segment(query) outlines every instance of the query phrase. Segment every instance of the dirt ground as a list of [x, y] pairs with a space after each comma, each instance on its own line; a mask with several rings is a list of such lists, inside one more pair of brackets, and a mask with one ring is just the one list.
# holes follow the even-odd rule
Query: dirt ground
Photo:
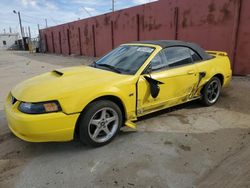
[[112, 143], [100, 148], [88, 148], [76, 142], [56, 143], [29, 143], [16, 138], [8, 129], [3, 108], [3, 104], [6, 96], [12, 87], [19, 82], [28, 78], [57, 68], [91, 63], [92, 58], [72, 57], [38, 54], [30, 54], [23, 52], [12, 52], [0, 51], [0, 187], [102, 187], [156, 187], [169, 188], [210, 187], [250, 187], [250, 77], [234, 77], [231, 86], [223, 91], [221, 98], [214, 107], [204, 107], [197, 102], [189, 103], [142, 118], [137, 122], [138, 130], [134, 131], [125, 128]]

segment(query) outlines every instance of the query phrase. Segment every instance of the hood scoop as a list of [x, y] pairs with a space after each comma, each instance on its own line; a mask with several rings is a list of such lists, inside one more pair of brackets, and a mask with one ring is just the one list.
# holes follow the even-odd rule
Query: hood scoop
[[57, 70], [53, 70], [52, 73], [56, 74], [58, 76], [63, 76], [63, 72], [61, 72]]

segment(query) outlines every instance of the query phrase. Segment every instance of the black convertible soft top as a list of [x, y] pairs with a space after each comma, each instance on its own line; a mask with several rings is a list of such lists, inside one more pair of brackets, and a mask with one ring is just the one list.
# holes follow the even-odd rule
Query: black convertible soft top
[[198, 45], [194, 43], [187, 42], [176, 40], [150, 40], [148, 41], [137, 41], [132, 43], [141, 44], [151, 44], [161, 46], [163, 48], [178, 46], [188, 47], [189, 48], [193, 50], [200, 55], [200, 57], [204, 60], [208, 60], [214, 57], [205, 52], [205, 50], [203, 49]]

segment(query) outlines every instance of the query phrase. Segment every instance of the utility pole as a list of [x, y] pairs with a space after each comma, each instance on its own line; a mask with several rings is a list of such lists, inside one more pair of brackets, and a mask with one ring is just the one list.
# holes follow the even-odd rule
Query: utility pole
[[115, 5], [115, 0], [112, 0], [112, 12], [116, 11], [115, 10], [114, 3]]
[[38, 32], [40, 38], [40, 26], [41, 25], [37, 24]]
[[20, 27], [21, 33], [22, 39], [23, 37], [23, 29], [22, 25], [20, 12], [18, 10], [18, 15]]
[[38, 24], [37, 23], [38, 32], [38, 36], [40, 41], [41, 41], [40, 29], [40, 25]]
[[28, 30], [26, 25], [25, 28], [25, 37], [28, 37]]
[[25, 37], [25, 29], [26, 28], [22, 27], [22, 34], [23, 32], [22, 36]]
[[45, 22], [46, 28], [48, 27], [47, 22], [47, 18], [45, 18]]
[[17, 13], [14, 9], [13, 12], [14, 14], [18, 14], [19, 22], [21, 34], [22, 40], [22, 46], [24, 50], [24, 44], [25, 40], [24, 42], [23, 29], [21, 20], [21, 16], [19, 10]]
[[30, 26], [28, 26], [29, 37], [31, 40], [31, 37]]
[[42, 46], [42, 41], [40, 33], [40, 26], [41, 25], [37, 24], [38, 34], [38, 44], [37, 49], [38, 47], [38, 52], [41, 52]]

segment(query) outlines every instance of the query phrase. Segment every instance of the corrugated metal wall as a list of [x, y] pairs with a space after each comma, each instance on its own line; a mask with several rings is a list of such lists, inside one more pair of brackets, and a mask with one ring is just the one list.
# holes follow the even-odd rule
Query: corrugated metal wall
[[250, 53], [247, 52], [250, 47], [250, 11], [248, 11], [250, 4], [250, 0], [219, 0], [221, 1], [211, 0], [204, 1], [196, 0], [161, 0], [159, 1], [114, 12], [61, 25], [41, 30], [41, 36], [49, 53], [85, 55], [90, 56], [101, 56], [120, 44], [128, 42], [140, 40], [165, 39], [175, 39], [196, 42], [206, 49], [213, 50], [227, 51], [232, 62], [232, 66], [235, 74], [245, 75], [250, 73]]

